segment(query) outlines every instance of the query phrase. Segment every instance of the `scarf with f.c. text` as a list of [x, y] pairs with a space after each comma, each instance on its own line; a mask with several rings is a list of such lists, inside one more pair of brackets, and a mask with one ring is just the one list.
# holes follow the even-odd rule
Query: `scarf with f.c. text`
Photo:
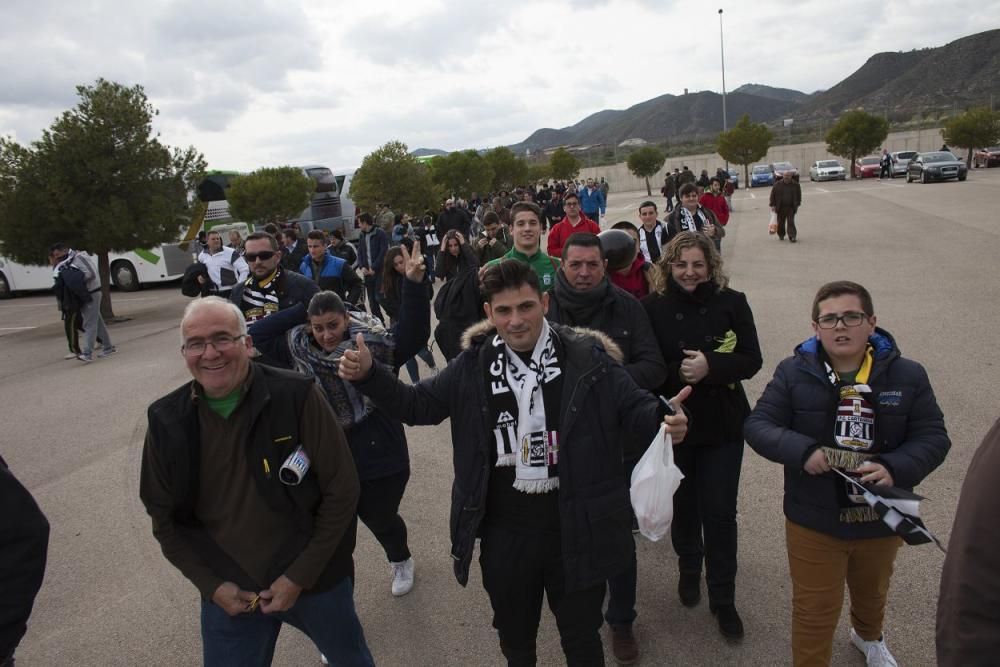
[[543, 329], [526, 363], [517, 352], [508, 347], [499, 334], [492, 336], [485, 357], [485, 381], [490, 410], [488, 417], [492, 426], [497, 454], [497, 467], [516, 466], [514, 488], [525, 493], [545, 493], [559, 488], [558, 461], [559, 456], [558, 423], [562, 381], [562, 348], [558, 337], [543, 319]]

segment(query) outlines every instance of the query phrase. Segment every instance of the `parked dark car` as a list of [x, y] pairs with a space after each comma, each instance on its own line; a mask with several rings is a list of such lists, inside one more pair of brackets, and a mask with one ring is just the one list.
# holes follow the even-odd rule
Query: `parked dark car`
[[918, 179], [922, 184], [935, 180], [944, 180], [956, 178], [960, 181], [965, 181], [967, 177], [967, 168], [965, 162], [956, 158], [952, 153], [944, 151], [933, 151], [935, 152], [920, 153], [909, 162], [906, 178], [908, 183]]
[[1000, 146], [993, 146], [979, 150], [974, 154], [973, 163], [976, 168], [1000, 166]]
[[773, 163], [774, 176], [775, 180], [782, 178], [784, 173], [789, 170], [792, 173], [793, 177], [797, 177], [799, 173], [796, 167], [789, 162], [785, 161], [786, 162], [779, 162]]

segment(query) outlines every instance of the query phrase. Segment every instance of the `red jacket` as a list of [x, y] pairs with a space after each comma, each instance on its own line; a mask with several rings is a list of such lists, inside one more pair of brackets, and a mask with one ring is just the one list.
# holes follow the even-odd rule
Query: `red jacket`
[[649, 290], [646, 277], [646, 272], [645, 259], [640, 251], [630, 267], [627, 273], [623, 274], [617, 271], [613, 271], [609, 273], [610, 278], [612, 283], [618, 287], [629, 293], [637, 299], [641, 299], [649, 294]]
[[561, 253], [566, 240], [573, 234], [586, 232], [597, 234], [601, 232], [599, 225], [581, 213], [581, 219], [579, 224], [574, 227], [570, 222], [568, 217], [553, 226], [549, 233], [547, 241], [547, 255], [554, 257], [561, 257]]
[[710, 210], [715, 214], [721, 225], [725, 226], [728, 222], [730, 213], [728, 205], [723, 194], [714, 195], [710, 192], [706, 192], [698, 199], [701, 206]]

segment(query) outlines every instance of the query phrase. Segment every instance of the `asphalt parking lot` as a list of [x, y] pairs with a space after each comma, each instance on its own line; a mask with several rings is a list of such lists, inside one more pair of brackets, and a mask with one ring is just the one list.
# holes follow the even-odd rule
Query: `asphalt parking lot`
[[[116, 313], [131, 318], [110, 328], [119, 355], [87, 365], [65, 360], [61, 325], [51, 295], [20, 296], [0, 303], [0, 402], [3, 418], [0, 452], [39, 502], [52, 524], [48, 570], [27, 634], [18, 653], [19, 666], [199, 665], [198, 594], [162, 557], [138, 496], [138, 470], [147, 404], [188, 379], [179, 351], [178, 319], [186, 302], [176, 284], [113, 297]], [[796, 246], [767, 235], [767, 188], [739, 191], [723, 248], [732, 288], [745, 292], [754, 311], [765, 360], [763, 370], [746, 385], [752, 402], [761, 392], [776, 364], [809, 334], [809, 308], [817, 286], [831, 279], [855, 279], [871, 288], [879, 324], [893, 333], [905, 355], [926, 365], [954, 444], [947, 461], [921, 486], [926, 524], [946, 541], [966, 467], [980, 439], [1000, 413], [995, 389], [1000, 290], [994, 271], [1000, 249], [1000, 169], [978, 169], [963, 183], [905, 184], [903, 180], [811, 183], [804, 177]], [[464, 590], [453, 579], [447, 528], [451, 478], [450, 441], [446, 425], [408, 429], [413, 471], [402, 509], [417, 565], [415, 590], [401, 599], [391, 598], [385, 554], [363, 526], [358, 530], [356, 602], [372, 652], [380, 665], [502, 665], [477, 567]], [[676, 565], [669, 542], [639, 541], [639, 616], [635, 628], [646, 665], [776, 665], [789, 663], [790, 592], [783, 538], [781, 469], [746, 449], [740, 495], [740, 569], [736, 600], [748, 630], [741, 644], [728, 644], [718, 633], [705, 601], [693, 610], [682, 607], [676, 597]], [[934, 613], [943, 554], [927, 546], [903, 548], [898, 559], [887, 617], [887, 640], [901, 665], [934, 665]], [[275, 665], [319, 665], [318, 654], [304, 636], [288, 627], [279, 641]], [[644, 192], [611, 193], [606, 226], [621, 219], [635, 220]], [[539, 664], [563, 664], [554, 622], [546, 611], [539, 635]], [[865, 664], [847, 639], [846, 608], [835, 643], [834, 665]]]

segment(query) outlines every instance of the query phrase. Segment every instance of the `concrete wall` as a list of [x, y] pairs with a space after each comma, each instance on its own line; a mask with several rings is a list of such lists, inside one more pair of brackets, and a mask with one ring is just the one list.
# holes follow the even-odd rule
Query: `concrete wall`
[[[809, 168], [814, 161], [825, 159], [837, 159], [847, 168], [847, 160], [827, 153], [825, 141], [815, 143], [772, 146], [761, 163], [788, 161], [798, 168], [803, 175], [807, 175]], [[653, 194], [658, 194], [666, 173], [687, 165], [697, 176], [704, 168], [712, 177], [718, 167], [724, 167], [724, 161], [717, 153], [668, 158], [660, 173], [650, 178]], [[928, 151], [937, 150], [943, 143], [940, 129], [923, 130], [891, 133], [883, 144], [890, 152], [904, 150]], [[624, 162], [612, 165], [582, 169], [579, 178], [604, 177], [608, 182], [612, 191], [623, 192], [645, 190], [645, 181], [632, 175]], [[743, 186], [742, 167], [736, 167], [741, 170], [740, 179]]]

